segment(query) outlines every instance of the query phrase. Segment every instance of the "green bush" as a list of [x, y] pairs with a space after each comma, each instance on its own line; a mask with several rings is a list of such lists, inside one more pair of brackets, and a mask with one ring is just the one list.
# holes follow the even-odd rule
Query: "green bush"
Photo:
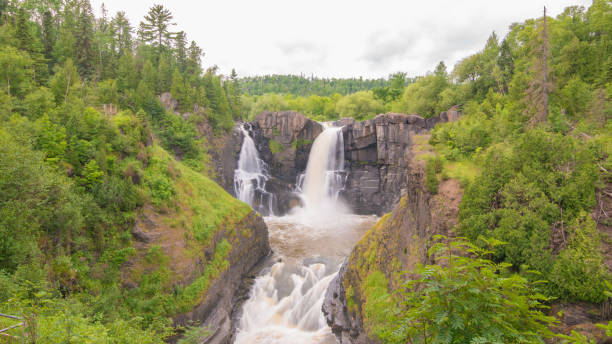
[[550, 300], [539, 293], [525, 278], [509, 271], [510, 265], [505, 263], [497, 264], [485, 258], [490, 252], [481, 249], [460, 238], [451, 241], [443, 237], [437, 237], [440, 242], [434, 244], [429, 251], [429, 256], [437, 263], [429, 265], [420, 265], [414, 270], [408, 272], [408, 276], [417, 276], [406, 282], [400, 294], [404, 300], [399, 313], [400, 323], [396, 331], [381, 339], [387, 343], [464, 343], [539, 343], [554, 336], [549, 327], [555, 323], [555, 319], [542, 313], [547, 308], [544, 304]]

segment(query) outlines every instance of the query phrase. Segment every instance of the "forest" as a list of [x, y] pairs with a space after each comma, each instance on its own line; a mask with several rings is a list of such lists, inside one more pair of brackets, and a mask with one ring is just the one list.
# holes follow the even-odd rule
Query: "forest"
[[[223, 76], [216, 66], [206, 66], [204, 50], [176, 27], [172, 13], [162, 5], [152, 6], [140, 23], [131, 23], [124, 12], [95, 16], [89, 0], [0, 0], [0, 313], [15, 314], [36, 323], [35, 332], [22, 335], [33, 343], [162, 343], [177, 333], [188, 333], [179, 343], [196, 343], [200, 328], [176, 328], [171, 319], [195, 305], [208, 284], [227, 264], [228, 241], [218, 244], [201, 278], [185, 288], [174, 288], [160, 249], [150, 249], [142, 259], [152, 269], [136, 277], [138, 283], [126, 288], [121, 268], [137, 254], [130, 231], [140, 210], [150, 206], [163, 214], [182, 208], [181, 196], [207, 210], [175, 221], [198, 221], [192, 232], [195, 248], [209, 244], [213, 228], [251, 210], [214, 184], [209, 139], [230, 133], [237, 121], [252, 120], [263, 111], [294, 110], [320, 122], [349, 117], [364, 121], [386, 112], [414, 114], [429, 118], [455, 106], [463, 114], [458, 121], [435, 126], [429, 141], [436, 151], [426, 160], [426, 181], [429, 192], [435, 194], [441, 181], [455, 177], [465, 191], [456, 230], [461, 247], [477, 257], [443, 271], [422, 267], [414, 273], [434, 276], [402, 287], [403, 306], [371, 308], [378, 339], [387, 343], [434, 343], [543, 342], [543, 337], [513, 335], [541, 331], [555, 322], [532, 308], [556, 300], [609, 305], [611, 296], [610, 251], [612, 244], [610, 217], [601, 215], [610, 197], [612, 178], [612, 1], [594, 0], [590, 7], [572, 6], [556, 17], [542, 17], [512, 24], [505, 38], [493, 32], [480, 51], [463, 59], [450, 69], [442, 61], [423, 76], [409, 76], [401, 71], [380, 79], [333, 79], [285, 75], [239, 77], [235, 71]], [[467, 326], [475, 305], [491, 304], [507, 296], [515, 312], [483, 340], [476, 335], [487, 319], [480, 317]], [[452, 290], [462, 283], [488, 283], [485, 274], [494, 275], [495, 289], [461, 294], [450, 307], [443, 293], [427, 295], [430, 304], [421, 304], [423, 287]], [[159, 99], [166, 92], [179, 102], [175, 113], [166, 110]], [[576, 334], [559, 340], [580, 343], [588, 340]], [[190, 194], [190, 188], [204, 190], [200, 201]], [[9, 320], [0, 319], [0, 329], [15, 324]], [[432, 342], [427, 332], [440, 333]], [[396, 297], [382, 293], [380, 301]]]

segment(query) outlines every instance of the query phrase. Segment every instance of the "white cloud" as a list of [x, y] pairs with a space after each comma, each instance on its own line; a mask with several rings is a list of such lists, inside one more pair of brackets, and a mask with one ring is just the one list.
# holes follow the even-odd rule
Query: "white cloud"
[[511, 23], [539, 16], [545, 4], [552, 15], [557, 15], [567, 6], [576, 5], [590, 6], [591, 0], [462, 0], [399, 1], [385, 0], [374, 1], [356, 0], [266, 0], [256, 1], [248, 0], [190, 1], [186, 0], [152, 1], [91, 0], [96, 9], [104, 2], [110, 15], [119, 10], [125, 10], [135, 28], [153, 3], [161, 3], [173, 12], [178, 30], [184, 30], [190, 40], [195, 40], [206, 52], [204, 63], [208, 65], [216, 64], [224, 74], [235, 68], [240, 75], [256, 75], [276, 73], [309, 74], [331, 77], [380, 77], [399, 70], [415, 75], [424, 74], [442, 60], [451, 68], [460, 58], [480, 50], [493, 30], [502, 38]]

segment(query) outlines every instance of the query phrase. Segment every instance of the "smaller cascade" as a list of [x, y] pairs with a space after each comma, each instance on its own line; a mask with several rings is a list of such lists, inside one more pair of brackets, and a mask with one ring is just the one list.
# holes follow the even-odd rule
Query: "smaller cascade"
[[251, 137], [247, 128], [247, 122], [240, 127], [244, 137], [238, 162], [238, 167], [234, 172], [234, 191], [237, 198], [242, 201], [248, 204], [255, 210], [264, 215], [274, 215], [274, 208], [275, 198], [273, 194], [264, 190], [269, 177], [266, 163], [260, 159], [254, 141]]

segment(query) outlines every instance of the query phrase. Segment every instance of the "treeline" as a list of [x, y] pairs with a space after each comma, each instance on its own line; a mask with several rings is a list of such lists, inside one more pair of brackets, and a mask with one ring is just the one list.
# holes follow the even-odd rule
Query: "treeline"
[[[232, 129], [240, 103], [236, 74], [228, 79], [218, 74], [214, 66], [205, 70], [202, 64], [203, 50], [194, 42], [188, 42], [184, 32], [174, 30], [172, 14], [161, 5], [153, 6], [136, 29], [122, 11], [111, 16], [102, 8], [102, 17], [95, 17], [89, 0], [0, 1], [0, 313], [24, 316], [28, 324], [24, 340], [34, 343], [161, 343], [175, 332], [171, 316], [191, 309], [224, 264], [227, 242], [211, 257], [203, 257], [203, 270], [193, 284], [178, 287], [167, 267], [168, 260], [157, 246], [146, 252], [136, 250], [131, 233], [138, 214], [146, 204], [158, 214], [173, 214], [174, 227], [185, 228], [193, 238], [190, 242], [196, 252], [204, 252], [210, 236], [222, 220], [231, 218], [226, 211], [238, 217], [248, 209], [225, 193], [205, 175], [209, 174], [206, 134]], [[178, 102], [179, 115], [167, 112], [160, 102], [159, 95], [169, 91]], [[126, 264], [144, 264], [144, 268], [129, 276], [124, 275]], [[16, 324], [2, 317], [0, 329]], [[185, 207], [205, 209], [197, 214]], [[131, 287], [125, 287], [126, 280], [134, 281]], [[9, 333], [21, 333], [19, 327]]]
[[244, 77], [239, 79], [239, 83], [243, 91], [247, 94], [253, 96], [259, 96], [268, 93], [290, 94], [296, 96], [307, 96], [311, 95], [326, 96], [330, 96], [336, 94], [344, 95], [362, 91], [370, 90], [374, 88], [385, 87], [389, 85], [390, 81], [384, 78], [374, 79], [352, 78], [321, 78], [312, 76], [308, 77], [301, 75], [267, 75], [263, 76]]
[[302, 113], [316, 120], [323, 121], [334, 120], [343, 117], [352, 117], [358, 120], [368, 119], [387, 110], [386, 105], [395, 100], [403, 93], [404, 88], [415, 80], [407, 77], [407, 73], [399, 72], [390, 75], [388, 80], [375, 87], [342, 95], [339, 91], [327, 96], [320, 95], [315, 92], [304, 95], [292, 92], [269, 93], [253, 96], [244, 95], [242, 99], [242, 117], [251, 119], [261, 112], [266, 111], [295, 110]]

